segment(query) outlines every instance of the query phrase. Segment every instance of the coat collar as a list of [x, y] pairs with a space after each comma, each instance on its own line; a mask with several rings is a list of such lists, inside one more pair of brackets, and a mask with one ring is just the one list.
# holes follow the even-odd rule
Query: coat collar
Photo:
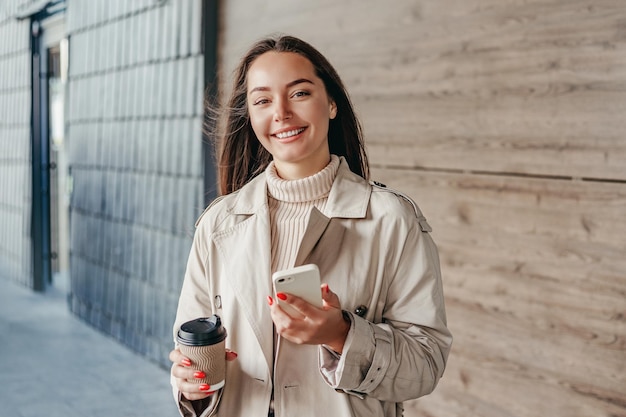
[[[371, 187], [367, 181], [350, 171], [348, 164], [344, 157], [341, 157], [337, 175], [331, 189], [326, 206], [325, 213], [329, 218], [361, 218], [365, 217], [371, 193]], [[230, 210], [233, 214], [250, 215], [258, 212], [262, 207], [267, 206], [267, 183], [265, 173], [257, 176], [237, 192], [237, 196]]]

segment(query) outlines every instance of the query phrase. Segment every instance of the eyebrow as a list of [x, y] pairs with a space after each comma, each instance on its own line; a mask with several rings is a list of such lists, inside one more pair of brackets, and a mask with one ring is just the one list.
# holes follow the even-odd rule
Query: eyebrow
[[[315, 84], [310, 80], [305, 78], [301, 78], [292, 81], [286, 84], [286, 87], [289, 88], [299, 84], [304, 83]], [[257, 91], [269, 91], [270, 89], [269, 87], [261, 86], [252, 89], [249, 93], [250, 94]]]

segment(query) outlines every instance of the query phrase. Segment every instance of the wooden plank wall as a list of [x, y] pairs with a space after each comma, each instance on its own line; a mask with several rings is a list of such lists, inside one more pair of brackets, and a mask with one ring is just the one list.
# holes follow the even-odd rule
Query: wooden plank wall
[[222, 2], [220, 68], [223, 81], [228, 78], [238, 59], [252, 41], [268, 33], [280, 31], [305, 38], [329, 57], [347, 84], [363, 122], [375, 179], [414, 196], [431, 222], [441, 253], [449, 322], [455, 338], [447, 372], [434, 394], [407, 404], [406, 416], [482, 416], [486, 417], [585, 416], [626, 416], [626, 3], [622, 0], [546, 0], [378, 1], [374, 0], [298, 2], [283, 0], [257, 2], [230, 0]]

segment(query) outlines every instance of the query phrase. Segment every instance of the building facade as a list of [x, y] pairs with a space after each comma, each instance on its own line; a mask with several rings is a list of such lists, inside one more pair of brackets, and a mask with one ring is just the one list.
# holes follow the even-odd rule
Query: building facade
[[1, 113], [7, 115], [0, 128], [1, 187], [0, 192], [1, 232], [0, 247], [0, 276], [40, 291], [57, 284], [67, 290], [69, 308], [82, 319], [166, 367], [172, 344], [171, 327], [196, 219], [215, 190], [205, 190], [203, 151], [207, 148], [203, 134], [204, 50], [202, 1], [72, 1], [7, 1], [0, 25]]

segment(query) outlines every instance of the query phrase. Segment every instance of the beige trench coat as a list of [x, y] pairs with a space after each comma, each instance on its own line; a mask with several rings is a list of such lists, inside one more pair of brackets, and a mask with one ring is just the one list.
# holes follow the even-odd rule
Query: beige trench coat
[[[412, 200], [382, 186], [371, 184], [351, 172], [343, 158], [324, 213], [313, 208], [297, 257], [296, 264], [316, 263], [323, 279], [339, 297], [342, 307], [351, 317], [351, 328], [341, 357], [322, 346], [296, 345], [279, 337], [274, 354], [274, 330], [266, 297], [272, 294], [270, 262], [270, 229], [265, 174], [258, 176], [237, 192], [216, 200], [199, 218], [179, 302], [174, 333], [184, 321], [218, 313], [228, 331], [227, 347], [237, 352], [239, 358], [228, 363], [225, 387], [215, 395], [202, 416], [266, 417], [273, 391], [276, 417], [337, 416], [402, 416], [402, 402], [430, 393], [442, 376], [452, 341], [447, 325], [437, 249], [429, 234], [430, 228]], [[182, 414], [192, 416], [195, 412], [173, 387]]]

